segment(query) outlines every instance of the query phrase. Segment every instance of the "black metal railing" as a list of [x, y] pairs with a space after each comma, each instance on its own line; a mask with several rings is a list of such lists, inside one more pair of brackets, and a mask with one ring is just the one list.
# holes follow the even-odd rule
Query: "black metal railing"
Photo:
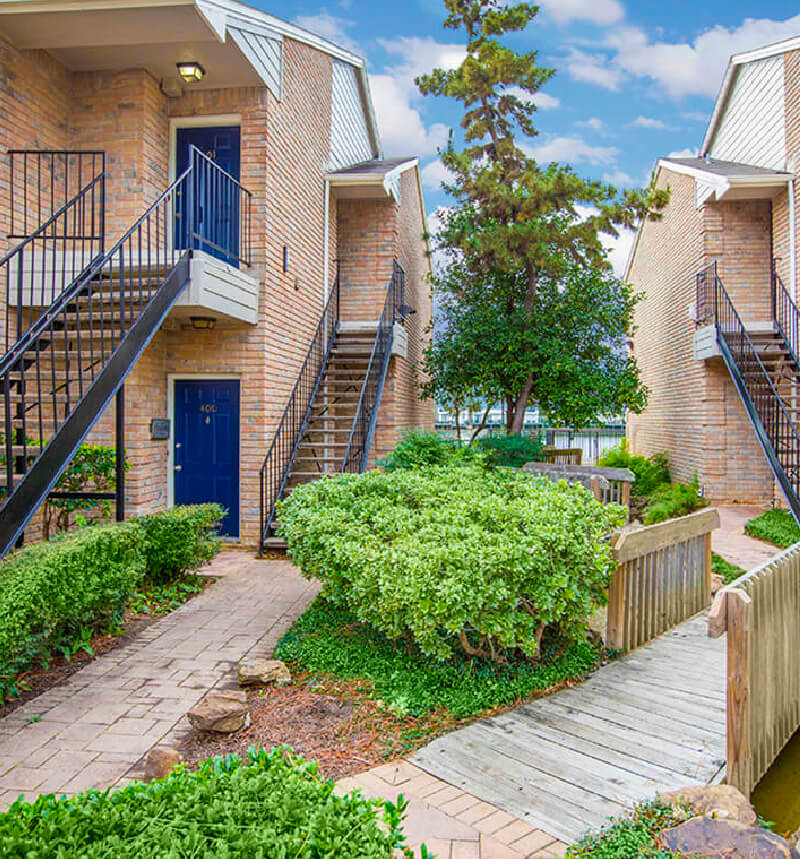
[[261, 549], [268, 537], [276, 516], [276, 505], [284, 493], [295, 456], [308, 423], [312, 405], [320, 385], [334, 345], [339, 320], [340, 286], [338, 264], [336, 276], [321, 317], [292, 391], [260, 470], [260, 519]]
[[[2, 431], [5, 447], [5, 472], [6, 502], [0, 513], [0, 553], [5, 551], [57, 480], [83, 438], [113, 396], [188, 281], [188, 258], [196, 240], [192, 238], [186, 250], [175, 239], [176, 215], [183, 199], [193, 200], [199, 168], [206, 171], [204, 156], [193, 158], [187, 168], [116, 243], [55, 298], [0, 361], [0, 396], [3, 407]], [[189, 205], [186, 210], [188, 237], [197, 235], [192, 219], [195, 208]], [[231, 252], [243, 259], [242, 236]], [[218, 180], [223, 186], [228, 176], [221, 170]]]
[[[698, 320], [712, 320], [716, 328], [720, 350], [773, 472], [780, 485], [795, 518], [800, 520], [800, 432], [762, 361], [718, 274], [716, 264], [712, 264], [697, 274]], [[700, 307], [708, 316], [701, 316]]]
[[362, 473], [367, 467], [371, 445], [375, 430], [380, 402], [389, 362], [393, 335], [393, 327], [398, 317], [398, 310], [403, 304], [405, 292], [405, 271], [395, 259], [391, 278], [388, 286], [384, 305], [352, 424], [340, 472]]
[[105, 155], [101, 152], [49, 152], [30, 150], [13, 150], [9, 152], [10, 164], [9, 206], [10, 210], [10, 240], [22, 240], [0, 260], [0, 287], [5, 293], [5, 352], [49, 305], [105, 251]]
[[796, 364], [800, 365], [800, 319], [800, 311], [773, 266], [772, 279], [772, 300], [773, 318], [780, 333]]

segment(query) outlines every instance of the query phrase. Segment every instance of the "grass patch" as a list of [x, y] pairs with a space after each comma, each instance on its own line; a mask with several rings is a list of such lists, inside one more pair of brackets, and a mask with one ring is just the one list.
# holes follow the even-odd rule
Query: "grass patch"
[[155, 617], [162, 617], [178, 608], [194, 596], [202, 592], [206, 586], [212, 582], [213, 578], [190, 574], [186, 574], [178, 580], [169, 584], [153, 585], [147, 585], [140, 587], [131, 599], [128, 610], [137, 615], [147, 615]]
[[728, 561], [716, 553], [712, 553], [712, 572], [722, 577], [724, 584], [729, 584], [746, 572], [744, 569]]
[[751, 536], [774, 544], [782, 548], [787, 548], [800, 541], [800, 528], [790, 513], [785, 510], [776, 509], [770, 510], [751, 520], [745, 526], [745, 533]]
[[486, 664], [457, 653], [448, 660], [441, 662], [424, 655], [410, 643], [392, 641], [379, 632], [357, 621], [353, 615], [320, 596], [282, 637], [275, 654], [301, 671], [328, 674], [346, 680], [362, 679], [370, 682], [375, 697], [383, 701], [398, 715], [420, 716], [442, 710], [455, 720], [468, 718], [490, 709], [506, 706], [564, 682], [579, 680], [600, 665], [603, 651], [586, 639], [570, 646], [547, 635], [543, 641], [540, 661], [534, 664], [524, 659], [507, 665]]
[[685, 807], [673, 808], [668, 804], [658, 801], [638, 805], [630, 816], [616, 819], [597, 833], [586, 836], [576, 844], [569, 847], [567, 854], [568, 859], [582, 859], [587, 856], [593, 859], [675, 859], [680, 855], [657, 847], [655, 840], [659, 832], [686, 821], [693, 814]]

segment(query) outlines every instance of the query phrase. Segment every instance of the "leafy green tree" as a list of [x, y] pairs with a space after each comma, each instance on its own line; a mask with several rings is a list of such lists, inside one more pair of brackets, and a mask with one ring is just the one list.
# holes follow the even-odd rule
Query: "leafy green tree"
[[[502, 0], [444, 0], [448, 13], [443, 26], [464, 33], [466, 59], [454, 70], [436, 69], [415, 79], [421, 93], [452, 98], [462, 103], [464, 149], [457, 150], [453, 134], [440, 159], [454, 177], [446, 187], [457, 203], [446, 219], [437, 243], [456, 252], [474, 276], [493, 276], [493, 272], [512, 272], [524, 278], [524, 291], [519, 308], [532, 328], [538, 288], [544, 277], [556, 284], [570, 263], [589, 268], [608, 269], [601, 235], [616, 235], [619, 227], [632, 227], [641, 219], [659, 211], [668, 201], [667, 191], [650, 186], [647, 190], [619, 192], [612, 186], [578, 177], [568, 165], [541, 165], [517, 143], [516, 134], [534, 138], [535, 95], [552, 77], [554, 70], [538, 66], [536, 52], [519, 53], [500, 40], [507, 34], [522, 31], [538, 13], [538, 7], [527, 3], [508, 5]], [[519, 433], [523, 427], [525, 407], [533, 397], [536, 371], [531, 367], [508, 402], [508, 432]]]
[[513, 401], [523, 386], [550, 418], [580, 428], [601, 414], [616, 414], [626, 407], [638, 412], [646, 405], [646, 390], [640, 382], [638, 367], [624, 349], [624, 336], [630, 329], [637, 298], [627, 284], [605, 271], [566, 260], [559, 276], [541, 273], [530, 312], [524, 307], [528, 283], [524, 272], [492, 272], [475, 282], [467, 266], [454, 264], [437, 281], [440, 316], [439, 329], [425, 356], [425, 369], [429, 379], [423, 388], [423, 395], [441, 398], [453, 378], [450, 368], [459, 368], [458, 384], [480, 392], [487, 403]]

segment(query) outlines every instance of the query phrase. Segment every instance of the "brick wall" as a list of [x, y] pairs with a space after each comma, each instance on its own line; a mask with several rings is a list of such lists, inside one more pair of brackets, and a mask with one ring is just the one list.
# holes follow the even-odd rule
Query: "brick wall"
[[772, 478], [747, 416], [721, 359], [702, 362], [694, 360], [694, 322], [690, 311], [695, 298], [695, 273], [714, 258], [720, 258], [723, 279], [750, 316], [758, 317], [763, 309], [763, 297], [747, 283], [760, 282], [769, 237], [767, 209], [762, 203], [715, 204], [696, 210], [693, 178], [661, 170], [658, 182], [671, 188], [671, 200], [662, 220], [644, 224], [630, 274], [630, 282], [645, 296], [635, 313], [634, 355], [650, 393], [648, 407], [642, 415], [629, 415], [627, 435], [633, 451], [648, 456], [660, 451], [669, 451], [674, 479], [688, 482], [696, 472], [708, 498], [769, 503], [773, 494]]

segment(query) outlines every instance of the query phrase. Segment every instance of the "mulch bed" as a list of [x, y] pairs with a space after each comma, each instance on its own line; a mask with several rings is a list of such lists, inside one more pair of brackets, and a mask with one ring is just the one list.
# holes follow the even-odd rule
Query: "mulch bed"
[[[130, 643], [135, 639], [138, 633], [163, 617], [169, 612], [154, 614], [126, 612], [123, 624], [124, 630], [120, 635], [98, 634], [91, 637], [90, 644], [94, 657], [83, 650], [78, 651], [69, 660], [65, 655], [59, 654], [53, 656], [47, 669], [39, 666], [17, 676], [19, 694], [16, 698], [7, 700], [0, 707], [0, 719], [1, 719], [48, 690], [64, 683], [74, 674], [97, 657]], [[203, 589], [217, 580], [213, 577], [204, 577]]]
[[193, 731], [179, 748], [182, 758], [191, 767], [213, 756], [225, 756], [234, 752], [245, 759], [249, 745], [267, 749], [286, 744], [305, 757], [318, 761], [322, 777], [337, 779], [363, 771], [373, 766], [409, 753], [437, 735], [455, 727], [455, 720], [443, 713], [427, 714], [421, 717], [399, 716], [368, 696], [369, 688], [363, 681], [348, 682], [301, 673], [295, 676], [290, 686], [253, 690], [248, 695], [251, 722], [248, 728], [230, 736]]

